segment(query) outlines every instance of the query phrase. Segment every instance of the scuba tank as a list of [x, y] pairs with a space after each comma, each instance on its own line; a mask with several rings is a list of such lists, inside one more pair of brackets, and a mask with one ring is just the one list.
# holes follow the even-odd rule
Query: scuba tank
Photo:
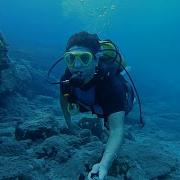
[[143, 119], [142, 114], [141, 101], [138, 92], [136, 88], [133, 80], [128, 72], [131, 68], [127, 66], [127, 65], [121, 54], [120, 54], [117, 46], [110, 40], [102, 40], [104, 41], [99, 41], [101, 49], [99, 54], [97, 56], [99, 60], [98, 62], [98, 66], [101, 71], [108, 76], [112, 74], [117, 74], [121, 73], [124, 77], [126, 75], [129, 79], [130, 80], [137, 97], [139, 108], [139, 117], [140, 123], [144, 128], [145, 123]]
[[105, 71], [109, 73], [114, 74], [122, 72], [123, 70], [122, 66], [124, 66], [126, 68], [127, 65], [125, 61], [117, 52], [117, 48], [114, 43], [110, 40], [102, 40], [104, 41], [99, 41], [101, 49], [99, 54], [98, 55], [99, 62], [98, 66], [102, 67], [104, 70]]

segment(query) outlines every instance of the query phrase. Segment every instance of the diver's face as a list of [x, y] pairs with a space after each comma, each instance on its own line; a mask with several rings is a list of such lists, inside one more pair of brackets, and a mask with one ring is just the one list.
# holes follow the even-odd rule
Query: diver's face
[[75, 46], [72, 48], [71, 48], [69, 52], [65, 54], [65, 57], [67, 65], [69, 69], [72, 74], [80, 73], [86, 83], [87, 82], [92, 78], [95, 72], [96, 60], [91, 52], [86, 48]]

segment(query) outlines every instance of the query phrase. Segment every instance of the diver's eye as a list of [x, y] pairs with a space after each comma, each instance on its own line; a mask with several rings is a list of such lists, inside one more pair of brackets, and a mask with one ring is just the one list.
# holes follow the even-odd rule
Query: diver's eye
[[88, 53], [85, 53], [81, 54], [81, 60], [84, 64], [88, 64], [92, 59], [91, 55]]
[[65, 58], [68, 65], [73, 65], [75, 60], [75, 56], [72, 54], [68, 54], [68, 56], [67, 54]]

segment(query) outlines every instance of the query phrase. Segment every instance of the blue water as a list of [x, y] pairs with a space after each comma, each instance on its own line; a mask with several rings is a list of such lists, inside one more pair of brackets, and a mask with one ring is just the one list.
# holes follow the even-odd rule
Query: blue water
[[180, 43], [180, 1], [176, 0], [132, 0], [102, 0], [98, 2], [95, 0], [35, 0], [28, 1], [20, 0], [0, 0], [0, 29], [5, 36], [10, 48], [24, 49], [28, 49], [37, 53], [45, 53], [50, 60], [50, 63], [47, 59], [47, 64], [52, 63], [52, 57], [58, 57], [64, 49], [67, 40], [73, 33], [84, 30], [94, 33], [98, 33], [99, 37], [103, 39], [112, 39], [119, 47], [123, 55], [132, 69], [132, 73], [137, 84], [139, 90], [141, 94], [149, 94], [153, 96], [157, 94], [163, 94], [169, 100], [173, 98], [177, 108], [178, 106], [177, 98], [180, 94], [180, 73], [179, 69], [180, 65]]

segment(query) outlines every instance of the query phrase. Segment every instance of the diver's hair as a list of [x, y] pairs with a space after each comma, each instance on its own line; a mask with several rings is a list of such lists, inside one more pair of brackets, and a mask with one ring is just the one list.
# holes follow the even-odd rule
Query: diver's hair
[[100, 40], [97, 34], [91, 34], [85, 31], [81, 31], [83, 32], [79, 32], [72, 35], [69, 39], [67, 43], [66, 50], [67, 51], [72, 47], [77, 45], [78, 46], [86, 47], [87, 48], [91, 50], [92, 52], [92, 53], [96, 54], [100, 49], [100, 45], [99, 40]]

